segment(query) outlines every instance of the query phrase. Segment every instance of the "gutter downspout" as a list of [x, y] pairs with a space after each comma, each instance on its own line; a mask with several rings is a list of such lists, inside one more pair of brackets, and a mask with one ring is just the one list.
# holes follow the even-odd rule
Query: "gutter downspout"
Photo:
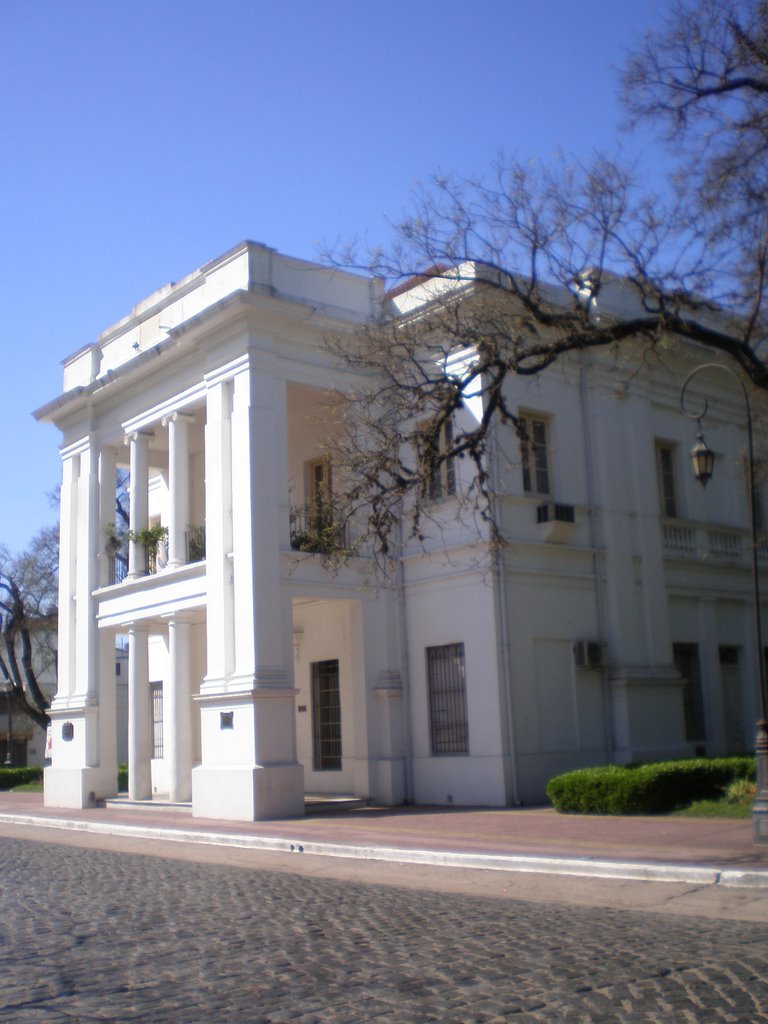
[[[586, 354], [582, 349], [579, 353], [579, 392], [584, 444], [585, 471], [587, 487], [587, 501], [589, 524], [589, 532], [595, 592], [596, 620], [599, 640], [602, 644], [607, 635], [606, 630], [605, 599], [599, 553], [601, 549], [596, 504], [596, 494], [591, 423], [589, 415], [589, 400], [585, 364]], [[600, 665], [601, 688], [603, 699], [603, 727], [607, 758], [609, 763], [614, 763], [614, 736], [612, 722], [612, 702], [607, 665]]]
[[[518, 770], [517, 766], [513, 706], [511, 691], [512, 682], [508, 611], [504, 573], [503, 551], [497, 548], [492, 555], [492, 571], [494, 594], [495, 624], [499, 641], [497, 659], [500, 687], [501, 714], [504, 725], [504, 736], [509, 764], [510, 802], [512, 806], [520, 806], [522, 802], [519, 795]], [[493, 496], [493, 518], [499, 523], [500, 506], [497, 499], [500, 474], [498, 463], [498, 446], [496, 442], [496, 425], [494, 422], [489, 447], [489, 468], [491, 485]]]
[[403, 558], [402, 523], [400, 529], [400, 554], [398, 558], [397, 587], [397, 598], [399, 607], [402, 649], [401, 654], [401, 677], [403, 713], [404, 774], [405, 792], [405, 803], [414, 804], [414, 790], [412, 758], [413, 754], [411, 720], [411, 699], [409, 667], [409, 642]]

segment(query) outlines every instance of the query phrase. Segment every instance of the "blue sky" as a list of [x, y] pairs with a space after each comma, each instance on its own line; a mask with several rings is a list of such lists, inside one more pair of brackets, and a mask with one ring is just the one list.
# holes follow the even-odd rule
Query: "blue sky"
[[0, 542], [17, 551], [56, 516], [45, 495], [59, 483], [58, 434], [52, 427], [34, 423], [30, 412], [61, 392], [61, 361], [129, 311], [136, 300], [250, 237], [296, 256], [316, 258], [318, 242], [362, 236], [386, 241], [388, 221], [406, 211], [412, 186], [438, 170], [470, 175], [487, 170], [500, 148], [517, 156], [547, 159], [559, 150], [586, 159], [596, 149], [622, 149], [652, 170], [660, 161], [651, 136], [631, 137], [619, 133], [618, 74], [626, 52], [667, 10], [670, 1], [619, 3], [614, 0], [395, 0], [272, 0], [4, 0], [0, 5], [0, 361], [2, 464], [0, 496]]

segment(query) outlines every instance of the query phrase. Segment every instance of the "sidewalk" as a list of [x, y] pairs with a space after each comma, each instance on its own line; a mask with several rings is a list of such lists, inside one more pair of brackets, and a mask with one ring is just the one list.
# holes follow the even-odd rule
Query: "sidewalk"
[[419, 864], [620, 879], [635, 879], [768, 888], [768, 846], [753, 846], [751, 821], [654, 817], [610, 817], [561, 815], [548, 808], [513, 809], [367, 808], [318, 814], [299, 819], [246, 823], [193, 818], [191, 814], [157, 807], [139, 808], [64, 810], [43, 807], [42, 794], [0, 792], [0, 838], [5, 824], [84, 831], [96, 834], [266, 850], [277, 852]]

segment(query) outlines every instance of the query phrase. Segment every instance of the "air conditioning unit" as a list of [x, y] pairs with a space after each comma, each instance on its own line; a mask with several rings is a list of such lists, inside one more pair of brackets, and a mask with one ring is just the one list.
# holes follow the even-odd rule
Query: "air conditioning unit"
[[539, 524], [552, 522], [571, 523], [575, 523], [575, 513], [573, 505], [550, 502], [537, 506], [537, 521]]
[[580, 640], [575, 642], [573, 646], [574, 656], [574, 661], [577, 668], [598, 668], [602, 666], [603, 662], [603, 646], [599, 642], [593, 641]]
[[567, 543], [575, 530], [575, 510], [573, 505], [552, 502], [548, 502], [537, 506], [537, 531], [541, 539], [546, 542], [559, 543]]

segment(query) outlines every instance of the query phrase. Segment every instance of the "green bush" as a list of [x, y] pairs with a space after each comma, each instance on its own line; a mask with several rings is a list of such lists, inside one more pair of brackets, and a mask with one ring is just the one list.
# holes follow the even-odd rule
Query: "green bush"
[[124, 792], [128, 790], [128, 765], [123, 763], [118, 765], [117, 788], [118, 792]]
[[626, 766], [602, 766], [577, 770], [555, 777], [548, 783], [546, 792], [555, 809], [563, 813], [611, 814], [655, 814], [666, 813], [697, 800], [718, 798], [729, 784], [737, 780], [755, 778], [755, 762], [753, 757], [734, 757], [730, 758], [704, 758]]
[[43, 770], [42, 766], [36, 766], [34, 767], [0, 767], [0, 790], [5, 791], [23, 784], [40, 781], [43, 775]]

